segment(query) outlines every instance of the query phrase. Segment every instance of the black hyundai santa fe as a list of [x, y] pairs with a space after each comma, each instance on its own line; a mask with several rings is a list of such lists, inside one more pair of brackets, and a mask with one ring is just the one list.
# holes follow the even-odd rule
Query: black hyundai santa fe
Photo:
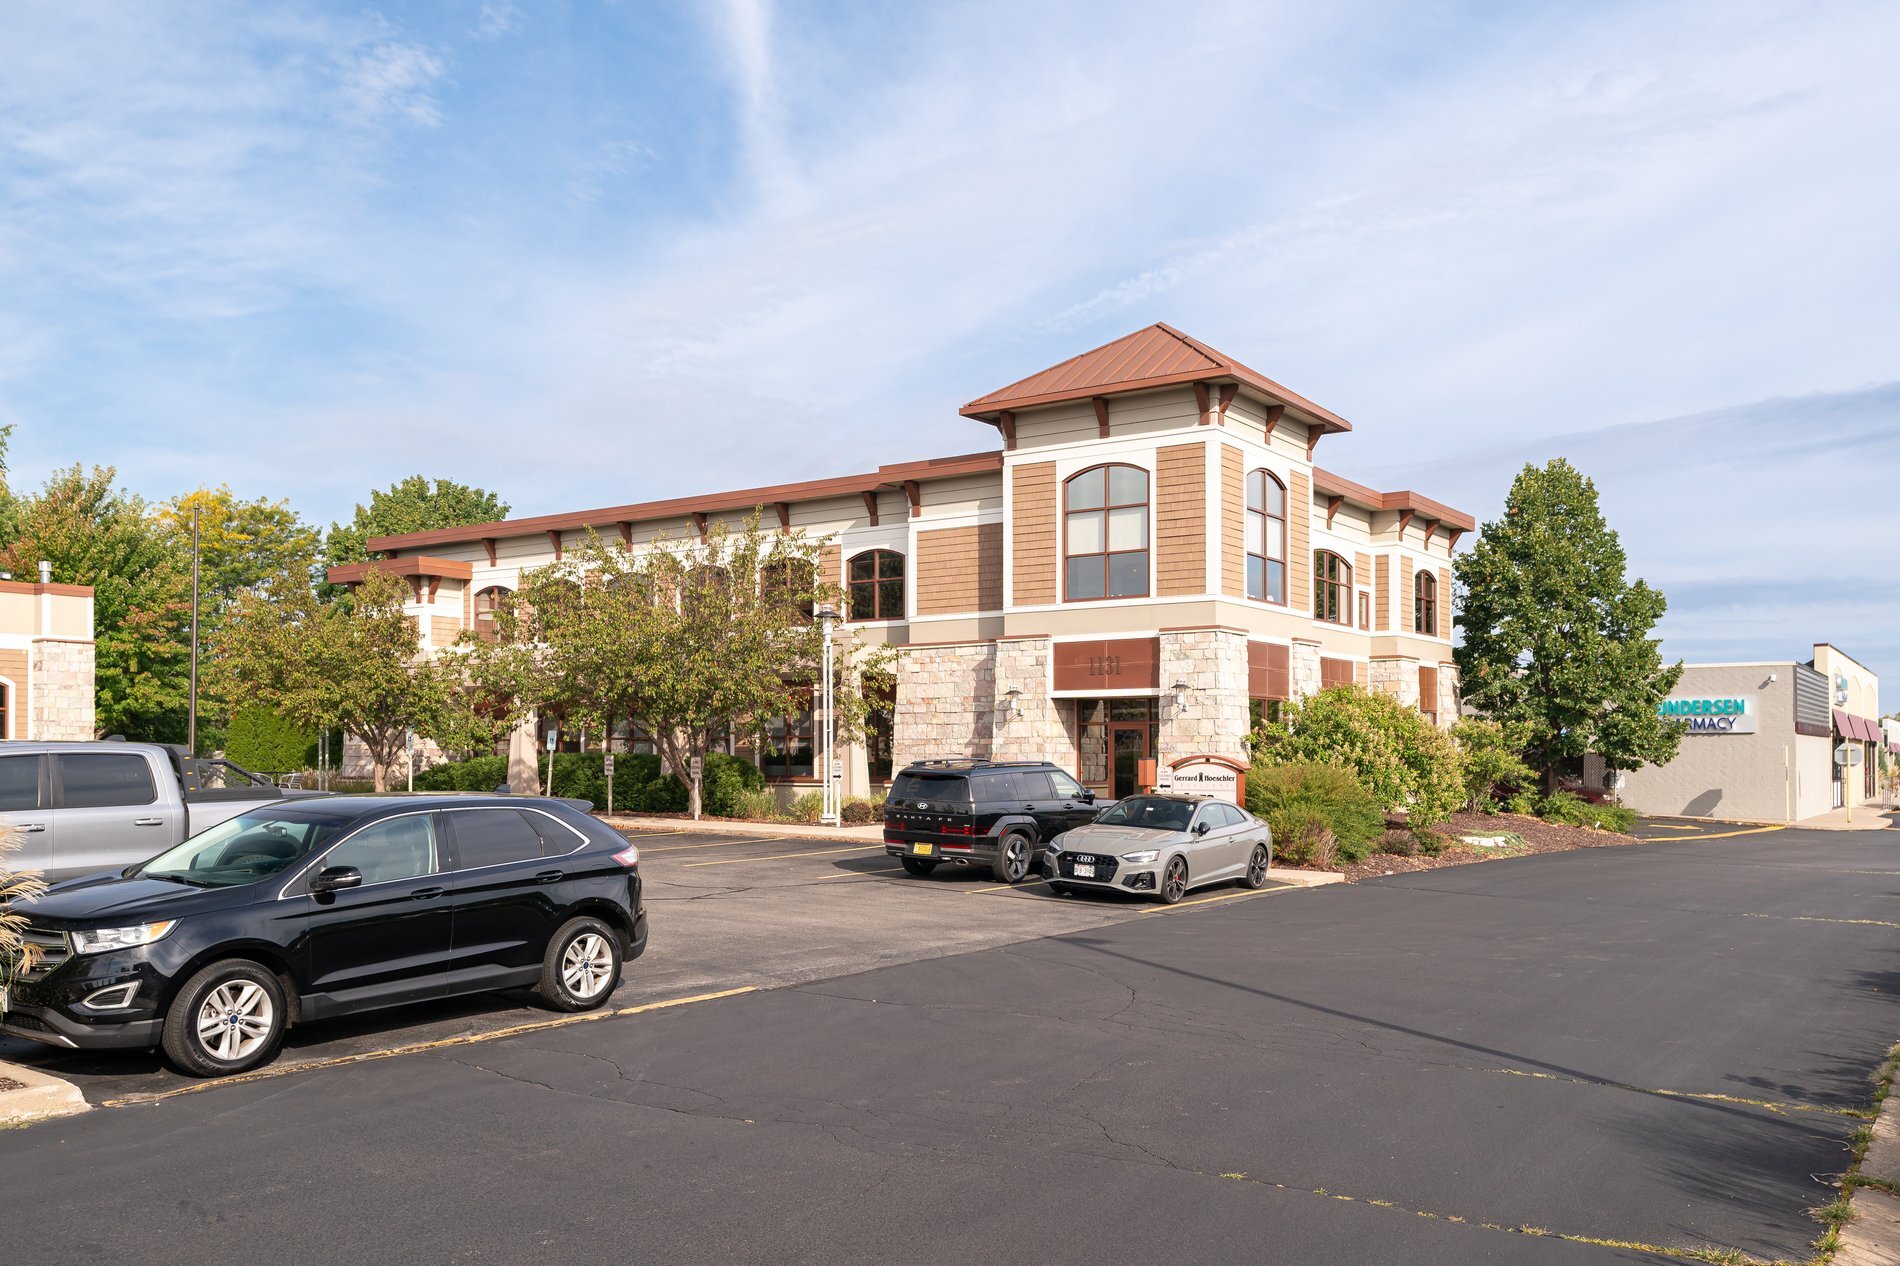
[[645, 951], [648, 933], [635, 845], [562, 800], [462, 796], [334, 798], [275, 805], [239, 815], [127, 870], [69, 879], [19, 908], [35, 958], [0, 994], [0, 1032], [74, 1049], [161, 1047], [181, 1070], [203, 1077], [238, 1073], [273, 1059], [289, 1025], [352, 1012], [498, 988], [531, 986], [551, 1008], [578, 1012], [603, 1005], [618, 982], [622, 964]]

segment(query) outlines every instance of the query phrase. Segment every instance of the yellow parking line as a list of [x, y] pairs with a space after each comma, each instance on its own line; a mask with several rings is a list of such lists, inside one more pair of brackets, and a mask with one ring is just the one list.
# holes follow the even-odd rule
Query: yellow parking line
[[[637, 835], [627, 837], [631, 839], [645, 839], [686, 834], [685, 830], [666, 831], [656, 832], [646, 832], [637, 827], [628, 829], [642, 832]], [[621, 833], [625, 834], [624, 829]], [[617, 831], [621, 828], [615, 828]]]
[[897, 873], [901, 871], [902, 867], [891, 867], [862, 871], [845, 871], [821, 877], [816, 882], [832, 880], [865, 877], [878, 874]]
[[1786, 830], [1787, 826], [1779, 824], [1719, 833], [1695, 833], [1687, 835], [1668, 837], [1650, 837], [1643, 842], [1673, 842], [1692, 839], [1701, 840], [1723, 839]]
[[565, 1016], [520, 1024], [486, 1032], [462, 1035], [326, 1059], [273, 1065], [248, 1073], [196, 1083], [149, 1095], [131, 1096], [101, 1101], [100, 1107], [114, 1107], [157, 1102], [187, 1094], [310, 1071], [369, 1062], [399, 1056], [495, 1040], [528, 1033], [650, 1012], [754, 992], [758, 986], [746, 986], [644, 1004]]
[[757, 858], [726, 859], [696, 863], [686, 863], [684, 868], [691, 868], [748, 863], [804, 857], [824, 856], [858, 851], [881, 850], [884, 846], [879, 843], [868, 845], [828, 850], [807, 850], [795, 853], [775, 855]]
[[1199, 905], [1251, 897], [1262, 897], [1300, 890], [1299, 886], [1289, 885], [1280, 888], [1260, 890], [1247, 890], [1218, 894], [1191, 900], [1185, 900], [1172, 906], [1163, 906], [1139, 912], [1148, 915], [1167, 913]]
[[745, 844], [764, 844], [776, 842], [783, 842], [799, 837], [743, 837], [723, 840], [716, 843], [704, 843], [670, 846], [653, 850], [641, 849], [642, 855], [715, 848], [719, 848]]
[[1039, 879], [1038, 880], [1023, 882], [1012, 885], [1002, 885], [997, 887], [972, 891], [966, 894], [972, 896], [995, 895], [1004, 894], [1047, 884], [1047, 880]]

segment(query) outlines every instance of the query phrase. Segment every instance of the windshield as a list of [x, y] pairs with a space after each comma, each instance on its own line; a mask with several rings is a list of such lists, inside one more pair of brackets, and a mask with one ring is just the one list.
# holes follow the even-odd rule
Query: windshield
[[1121, 800], [1103, 812], [1096, 820], [1099, 824], [1125, 826], [1162, 831], [1186, 831], [1196, 805], [1183, 801], [1158, 797], [1137, 796]]
[[133, 873], [143, 877], [176, 881], [205, 887], [235, 886], [254, 882], [283, 872], [336, 836], [339, 823], [326, 816], [298, 816], [279, 809], [258, 809], [237, 816], [205, 830], [145, 863]]

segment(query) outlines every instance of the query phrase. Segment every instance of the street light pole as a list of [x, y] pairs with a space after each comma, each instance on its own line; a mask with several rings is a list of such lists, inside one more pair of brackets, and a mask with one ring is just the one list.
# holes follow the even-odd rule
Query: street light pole
[[827, 604], [815, 613], [821, 622], [822, 644], [822, 662], [820, 700], [819, 704], [821, 719], [814, 727], [815, 735], [822, 746], [821, 767], [821, 824], [833, 826], [840, 825], [841, 815], [839, 770], [835, 750], [834, 708], [835, 704], [833, 626], [838, 613]]
[[200, 562], [200, 529], [201, 507], [194, 503], [192, 525], [192, 582], [188, 708], [188, 754], [195, 759], [197, 755], [197, 714], [199, 647]]

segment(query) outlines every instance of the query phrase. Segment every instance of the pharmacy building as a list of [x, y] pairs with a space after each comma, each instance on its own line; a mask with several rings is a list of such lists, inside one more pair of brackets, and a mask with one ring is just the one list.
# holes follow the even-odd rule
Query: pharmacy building
[[[1447, 727], [1458, 715], [1458, 682], [1452, 662], [1452, 555], [1472, 516], [1410, 491], [1377, 491], [1316, 463], [1353, 444], [1348, 421], [1196, 339], [1159, 323], [976, 398], [959, 412], [989, 446], [961, 455], [881, 466], [867, 473], [372, 539], [379, 561], [331, 573], [345, 584], [372, 566], [407, 578], [425, 652], [452, 645], [467, 629], [482, 634], [524, 571], [555, 562], [591, 532], [634, 549], [750, 518], [823, 541], [824, 577], [840, 587], [859, 643], [898, 645], [894, 697], [882, 700], [866, 738], [842, 749], [845, 794], [877, 794], [898, 767], [924, 757], [1049, 758], [1104, 795], [1132, 793], [1144, 766], [1208, 754], [1243, 759], [1253, 719], [1327, 687], [1348, 682], [1391, 694]], [[764, 740], [732, 740], [788, 797], [814, 787], [815, 714], [809, 710], [750, 726]], [[614, 736], [614, 747], [641, 744], [638, 733]]]

